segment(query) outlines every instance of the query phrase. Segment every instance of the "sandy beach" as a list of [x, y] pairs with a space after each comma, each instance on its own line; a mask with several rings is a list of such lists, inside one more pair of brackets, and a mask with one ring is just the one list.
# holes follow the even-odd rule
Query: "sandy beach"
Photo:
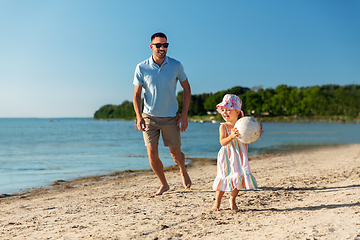
[[70, 182], [59, 182], [50, 187], [34, 190], [8, 197], [0, 198], [0, 239], [360, 239], [360, 144], [353, 145], [320, 147], [279, 154], [267, 154], [251, 158], [250, 165], [253, 174], [258, 181], [259, 189], [254, 191], [241, 191], [237, 199], [238, 211], [231, 211], [229, 207], [229, 193], [225, 193], [219, 213], [211, 211], [214, 201], [215, 193], [212, 189], [212, 184], [216, 174], [216, 160], [196, 160], [188, 168], [193, 184], [190, 190], [184, 190], [180, 175], [176, 168], [169, 169], [166, 173], [171, 189], [161, 196], [153, 197], [160, 184], [151, 171], [127, 172], [82, 179]]

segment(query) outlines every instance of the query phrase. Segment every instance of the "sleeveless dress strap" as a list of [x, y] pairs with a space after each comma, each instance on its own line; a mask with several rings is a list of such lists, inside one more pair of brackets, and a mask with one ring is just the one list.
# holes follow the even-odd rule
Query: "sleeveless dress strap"
[[225, 123], [221, 123], [225, 126], [227, 134], [229, 135], [229, 132], [227, 127]]

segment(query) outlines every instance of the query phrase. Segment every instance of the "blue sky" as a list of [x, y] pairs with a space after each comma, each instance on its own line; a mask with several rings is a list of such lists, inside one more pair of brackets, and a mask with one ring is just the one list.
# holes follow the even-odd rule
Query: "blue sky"
[[92, 117], [95, 111], [105, 104], [120, 104], [125, 100], [132, 101], [133, 89], [133, 77], [136, 64], [150, 57], [152, 52], [149, 47], [151, 34], [161, 31], [167, 35], [169, 44], [168, 55], [182, 62], [189, 79], [193, 94], [212, 93], [230, 88], [235, 86], [273, 88], [281, 84], [299, 87], [330, 84], [346, 85], [360, 83], [360, 0], [342, 0], [274, 0], [194, 1], [186, 0], [174, 1], [68, 0], [0, 0], [0, 117], [41, 117], [45, 118], [66, 117]]

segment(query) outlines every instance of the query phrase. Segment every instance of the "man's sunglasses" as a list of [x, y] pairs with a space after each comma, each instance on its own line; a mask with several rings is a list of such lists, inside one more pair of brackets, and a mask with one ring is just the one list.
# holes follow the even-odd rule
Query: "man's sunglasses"
[[162, 43], [164, 44], [160, 43], [155, 43], [157, 44], [151, 44], [156, 46], [156, 48], [160, 48], [162, 45], [164, 48], [168, 48], [169, 44], [170, 43]]

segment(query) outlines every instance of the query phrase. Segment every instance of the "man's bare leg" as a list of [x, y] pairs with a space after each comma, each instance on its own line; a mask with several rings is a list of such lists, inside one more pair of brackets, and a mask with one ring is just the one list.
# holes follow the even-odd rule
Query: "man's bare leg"
[[160, 195], [169, 190], [169, 186], [165, 177], [163, 166], [163, 165], [160, 159], [159, 160], [158, 149], [158, 145], [151, 145], [147, 146], [147, 151], [149, 159], [149, 163], [150, 163], [152, 169], [157, 176], [160, 181], [161, 185], [159, 189], [154, 195], [155, 196], [156, 196]]
[[182, 175], [183, 184], [186, 189], [191, 187], [191, 181], [190, 176], [189, 176], [185, 167], [185, 155], [181, 152], [181, 148], [180, 147], [176, 148], [171, 148], [170, 146], [170, 152], [172, 157], [177, 165], [179, 166], [181, 175]]

